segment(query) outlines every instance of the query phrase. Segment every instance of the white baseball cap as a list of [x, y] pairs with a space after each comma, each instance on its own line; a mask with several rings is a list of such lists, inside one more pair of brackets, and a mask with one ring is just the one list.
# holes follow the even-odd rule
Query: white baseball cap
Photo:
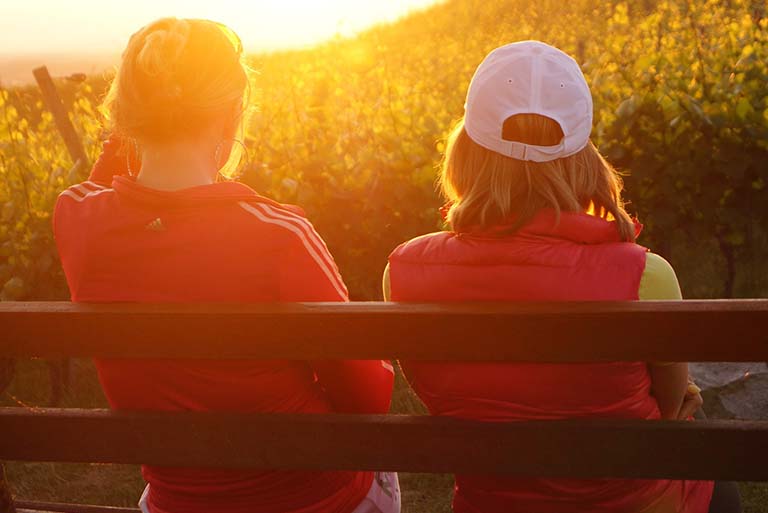
[[[592, 127], [593, 113], [592, 97], [584, 76], [575, 60], [560, 50], [539, 41], [523, 41], [506, 45], [493, 50], [478, 67], [471, 81], [466, 99], [464, 127], [471, 139], [478, 144], [497, 153], [519, 160], [545, 162], [572, 155], [583, 149], [588, 143]], [[560, 143], [554, 146], [540, 146], [502, 139], [504, 121], [517, 114], [536, 114], [550, 118], [559, 124], [564, 136]]]

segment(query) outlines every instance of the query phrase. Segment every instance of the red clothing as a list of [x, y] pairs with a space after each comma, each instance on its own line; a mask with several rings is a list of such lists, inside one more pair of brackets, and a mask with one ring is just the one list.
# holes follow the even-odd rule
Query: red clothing
[[[139, 186], [133, 179], [117, 176], [109, 188], [91, 181], [68, 188], [58, 199], [54, 220], [56, 240], [73, 302], [260, 302], [347, 301], [347, 291], [328, 249], [309, 223], [297, 210], [263, 198], [241, 183], [226, 182], [167, 193]], [[389, 407], [393, 376], [389, 363], [381, 361], [200, 361], [180, 360], [100, 360], [96, 362], [102, 386], [113, 409], [323, 413], [328, 412], [385, 413]], [[173, 513], [223, 512], [228, 513], [264, 512], [337, 513], [351, 512], [366, 495], [374, 477], [371, 472], [311, 472], [184, 469], [143, 466], [143, 474], [150, 487], [149, 506]], [[93, 177], [104, 181], [104, 169]]]
[[[645, 262], [645, 249], [635, 244], [620, 242], [615, 224], [586, 214], [564, 213], [556, 226], [554, 212], [545, 211], [512, 236], [495, 233], [461, 234], [442, 232], [419, 237], [398, 247], [390, 257], [391, 298], [395, 301], [527, 301], [636, 300]], [[586, 417], [659, 419], [660, 413], [650, 390], [651, 383], [646, 364], [628, 362], [584, 364], [463, 363], [400, 362], [410, 383], [432, 414], [491, 421], [541, 420]], [[711, 482], [654, 480], [596, 480], [521, 478], [457, 475], [453, 509], [459, 513], [481, 513], [670, 512], [705, 513], [713, 490]]]
[[135, 146], [124, 142], [118, 137], [112, 136], [104, 142], [101, 154], [93, 166], [89, 180], [99, 184], [109, 186], [114, 176], [137, 176], [141, 168], [141, 161], [136, 152]]

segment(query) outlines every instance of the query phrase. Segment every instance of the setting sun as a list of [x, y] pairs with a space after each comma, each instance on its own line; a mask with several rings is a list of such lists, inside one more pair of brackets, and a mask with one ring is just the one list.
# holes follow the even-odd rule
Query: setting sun
[[414, 9], [436, 3], [436, 0], [384, 0], [360, 2], [355, 0], [276, 0], [249, 2], [222, 0], [214, 2], [197, 0], [172, 0], [160, 2], [151, 0], [135, 0], [128, 5], [90, 0], [76, 0], [64, 3], [54, 0], [38, 0], [29, 2], [16, 2], [4, 6], [0, 29], [0, 54], [59, 53], [68, 52], [91, 53], [112, 53], [121, 51], [131, 34], [139, 27], [154, 19], [165, 16], [206, 18], [221, 22], [233, 28], [242, 38], [245, 48], [250, 52], [307, 46], [338, 35], [351, 35], [373, 24], [393, 20]]

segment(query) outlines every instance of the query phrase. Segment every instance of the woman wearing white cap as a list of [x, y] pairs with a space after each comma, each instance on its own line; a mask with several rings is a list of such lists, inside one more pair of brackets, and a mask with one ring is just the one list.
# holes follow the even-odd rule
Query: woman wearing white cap
[[[479, 66], [468, 89], [465, 115], [449, 137], [441, 175], [442, 190], [450, 203], [446, 218], [452, 230], [422, 236], [400, 245], [390, 256], [384, 279], [385, 298], [397, 301], [530, 301], [677, 299], [682, 297], [674, 271], [665, 260], [634, 243], [641, 227], [623, 209], [621, 179], [590, 141], [593, 108], [590, 91], [578, 64], [562, 51], [534, 40], [507, 45], [493, 51]], [[495, 421], [598, 417], [606, 418], [681, 419], [689, 418], [702, 402], [696, 386], [689, 383], [687, 364], [629, 362], [584, 364], [446, 363], [400, 362], [409, 381], [432, 414]], [[739, 511], [738, 494], [732, 484], [717, 485], [707, 481], [538, 479], [456, 475], [455, 512], [480, 513], [630, 512], [637, 513]]]

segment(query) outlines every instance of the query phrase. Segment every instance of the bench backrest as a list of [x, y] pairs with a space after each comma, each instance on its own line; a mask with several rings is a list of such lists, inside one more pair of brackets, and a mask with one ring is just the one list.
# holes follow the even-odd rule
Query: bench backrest
[[[353, 303], [349, 304], [171, 305], [36, 303], [0, 303], [0, 356], [253, 359], [389, 358], [431, 360], [567, 362], [609, 361], [768, 361], [768, 300], [587, 303], [422, 304]], [[576, 420], [541, 422], [489, 423], [417, 416], [311, 415], [110, 412], [103, 410], [64, 410], [0, 408], [0, 460], [77, 461], [193, 466], [301, 469], [366, 469], [423, 472], [460, 472], [547, 476], [768, 480], [768, 421], [651, 422], [626, 420]]]

